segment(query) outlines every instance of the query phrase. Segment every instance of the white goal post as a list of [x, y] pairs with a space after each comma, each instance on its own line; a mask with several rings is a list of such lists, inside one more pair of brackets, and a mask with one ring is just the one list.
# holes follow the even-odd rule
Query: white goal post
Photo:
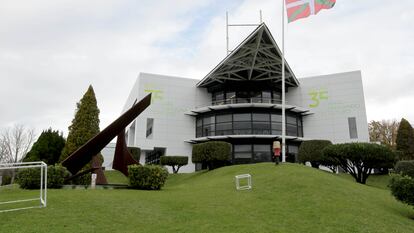
[[[0, 213], [3, 212], [35, 208], [42, 208], [47, 206], [47, 164], [41, 161], [42, 162], [26, 162], [14, 163], [0, 164], [0, 174], [6, 170], [15, 170], [27, 168], [40, 168], [40, 192], [39, 197], [35, 198], [25, 199], [13, 200], [0, 202], [0, 206], [3, 205], [18, 203], [27, 202], [33, 202], [39, 199], [39, 205], [15, 208], [12, 208], [0, 210]], [[0, 192], [3, 186], [0, 186]]]

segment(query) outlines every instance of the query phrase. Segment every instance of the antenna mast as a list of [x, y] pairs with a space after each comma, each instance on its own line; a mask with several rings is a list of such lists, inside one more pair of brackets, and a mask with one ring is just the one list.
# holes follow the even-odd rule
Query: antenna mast
[[262, 10], [260, 10], [259, 13], [259, 24], [229, 24], [228, 16], [228, 12], [226, 10], [226, 53], [227, 55], [232, 51], [229, 48], [229, 27], [256, 27], [263, 23], [262, 18]]

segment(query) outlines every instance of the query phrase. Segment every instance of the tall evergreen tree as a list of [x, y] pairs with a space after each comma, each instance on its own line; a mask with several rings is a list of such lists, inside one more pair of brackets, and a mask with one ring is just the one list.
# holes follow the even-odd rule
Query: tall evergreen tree
[[396, 141], [396, 145], [397, 143], [396, 149], [402, 152], [402, 157], [398, 159], [403, 160], [409, 160], [414, 159], [414, 132], [412, 127], [408, 121], [406, 119], [402, 118], [399, 126]]
[[[81, 100], [77, 103], [77, 107], [74, 118], [71, 125], [68, 127], [69, 131], [66, 144], [62, 151], [60, 158], [60, 162], [64, 160], [71, 154], [93, 137], [100, 132], [99, 123], [99, 110], [97, 106], [97, 102], [94, 91], [92, 86], [90, 85], [87, 91], [83, 96]], [[91, 163], [90, 163], [81, 170], [85, 170], [91, 167]], [[102, 155], [99, 154], [100, 160], [103, 161]]]
[[65, 140], [62, 134], [57, 131], [53, 131], [50, 127], [48, 130], [44, 130], [41, 134], [37, 140], [33, 145], [31, 149], [27, 154], [23, 161], [27, 162], [36, 161], [43, 161], [48, 164], [52, 165], [58, 162], [63, 148], [65, 144]]

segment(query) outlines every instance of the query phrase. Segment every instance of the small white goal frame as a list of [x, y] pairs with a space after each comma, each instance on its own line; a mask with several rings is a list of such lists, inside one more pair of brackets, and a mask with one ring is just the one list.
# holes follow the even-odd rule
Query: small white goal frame
[[35, 208], [43, 208], [47, 206], [47, 164], [42, 161], [38, 162], [24, 162], [16, 163], [0, 164], [0, 170], [22, 169], [25, 168], [40, 168], [41, 172], [40, 183], [40, 193], [38, 198], [25, 199], [0, 202], [0, 205], [8, 204], [25, 202], [29, 202], [39, 200], [40, 205], [10, 209], [0, 210], [0, 213], [5, 212]]
[[[237, 175], [235, 176], [236, 188], [238, 190], [248, 190], [252, 189], [252, 185], [251, 176], [250, 174], [240, 174], [242, 175]], [[243, 179], [247, 179], [247, 185], [240, 185], [240, 180], [242, 180]]]

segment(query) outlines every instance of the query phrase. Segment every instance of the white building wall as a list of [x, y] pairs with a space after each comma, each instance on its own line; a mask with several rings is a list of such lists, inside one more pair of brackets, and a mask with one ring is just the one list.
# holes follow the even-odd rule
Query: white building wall
[[[133, 132], [130, 128], [134, 123], [127, 127], [129, 146], [140, 147], [142, 151], [151, 150], [155, 147], [166, 147], [166, 155], [180, 155], [189, 157], [189, 165], [181, 168], [179, 172], [192, 172], [196, 169], [191, 161], [192, 145], [184, 141], [195, 138], [195, 117], [184, 114], [189, 110], [211, 105], [211, 96], [205, 88], [197, 88], [196, 85], [199, 80], [174, 77], [170, 76], [141, 73], [138, 77], [125, 105], [123, 111], [129, 109], [135, 101], [139, 101], [148, 94], [152, 92], [152, 103], [135, 121], [134, 139], [130, 138]], [[305, 139], [327, 139], [335, 143], [358, 141], [365, 142], [369, 140], [361, 73], [357, 71], [299, 79], [300, 86], [296, 88], [289, 88], [286, 98], [289, 105], [294, 105], [310, 109], [313, 114], [303, 117], [303, 126]], [[358, 138], [350, 140], [348, 117], [356, 117]], [[147, 118], [154, 118], [153, 136], [146, 139], [146, 130]], [[145, 164], [145, 153], [141, 154], [140, 164]]]
[[[166, 148], [166, 155], [180, 155], [189, 157], [189, 165], [181, 168], [179, 172], [192, 172], [195, 170], [194, 165], [191, 160], [192, 145], [184, 141], [195, 138], [195, 117], [183, 114], [187, 111], [196, 107], [210, 105], [211, 98], [205, 89], [196, 88], [196, 84], [199, 80], [180, 78], [169, 76], [141, 73], [125, 106], [123, 112], [130, 108], [136, 99], [138, 101], [150, 93], [152, 93], [152, 103], [136, 120], [134, 145], [141, 148], [141, 150], [151, 150], [155, 147], [162, 147]], [[153, 135], [151, 138], [146, 138], [146, 130], [147, 118], [154, 118]], [[143, 152], [140, 162], [144, 163], [145, 160]]]
[[[364, 142], [368, 142], [369, 140], [367, 120], [364, 97], [361, 73], [360, 71], [349, 72], [312, 77], [300, 79], [300, 87], [296, 88], [290, 88], [287, 97], [288, 104], [301, 106], [310, 109], [313, 114], [303, 117], [303, 123], [304, 137], [310, 139], [326, 139], [330, 140], [334, 143], [339, 143], [355, 141]], [[358, 139], [352, 139], [350, 137], [348, 121], [348, 117], [356, 117]]]

